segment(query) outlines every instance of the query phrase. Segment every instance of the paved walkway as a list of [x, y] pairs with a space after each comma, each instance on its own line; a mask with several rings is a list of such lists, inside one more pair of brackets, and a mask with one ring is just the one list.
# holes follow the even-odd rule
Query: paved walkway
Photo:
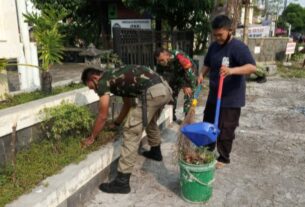
[[58, 64], [52, 67], [50, 71], [50, 72], [52, 76], [54, 84], [55, 83], [67, 80], [80, 81], [82, 70], [88, 66], [84, 63], [64, 63], [66, 64], [58, 65]]
[[[120, 207], [134, 206], [139, 207], [170, 206], [175, 207], [196, 206], [219, 207], [305, 207], [305, 126], [305, 80], [285, 80], [274, 78], [264, 84], [250, 83], [248, 87], [247, 105], [242, 111], [242, 115], [232, 153], [232, 163], [224, 168], [216, 171], [213, 196], [207, 204], [189, 204], [181, 199], [179, 181], [179, 170], [174, 160], [174, 150], [178, 125], [173, 125], [162, 133], [163, 139], [162, 150], [164, 157], [164, 162], [157, 162], [145, 159], [141, 156], [138, 156], [137, 164], [131, 178], [131, 193], [126, 195], [116, 195], [103, 193], [96, 189], [91, 201], [83, 205], [87, 207], [111, 206]], [[197, 109], [197, 119], [201, 120], [203, 107]]]

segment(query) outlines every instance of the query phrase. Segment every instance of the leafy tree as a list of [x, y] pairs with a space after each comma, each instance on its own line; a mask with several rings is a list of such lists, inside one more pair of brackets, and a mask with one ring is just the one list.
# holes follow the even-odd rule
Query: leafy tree
[[63, 19], [64, 25], [60, 28], [62, 32], [66, 34], [65, 39], [65, 45], [74, 46], [79, 39], [84, 40], [86, 45], [93, 43], [96, 45], [98, 45], [99, 36], [101, 32], [101, 25], [100, 21], [101, 17], [101, 13], [99, 9], [99, 4], [97, 0], [89, 0], [91, 1], [83, 0], [32, 0], [36, 8], [40, 9], [40, 10], [50, 6], [51, 4], [54, 9], [60, 10], [65, 9], [68, 15]]
[[130, 8], [135, 9], [141, 12], [148, 12], [155, 18], [157, 23], [162, 20], [164, 26], [168, 25], [170, 31], [175, 29], [180, 30], [188, 30], [192, 29], [195, 33], [196, 46], [195, 47], [195, 53], [201, 52], [204, 48], [208, 34], [210, 30], [209, 24], [209, 15], [212, 11], [214, 3], [214, 0], [162, 0], [150, 0], [152, 1], [144, 0], [123, 0], [123, 3]]
[[281, 15], [278, 20], [276, 25], [278, 28], [282, 28], [283, 29], [288, 30], [289, 25], [288, 24], [283, 18]]
[[305, 8], [304, 8], [298, 4], [294, 4], [292, 3], [287, 6], [287, 7], [283, 12], [281, 16], [280, 15], [281, 22], [286, 22], [290, 24], [291, 24], [291, 28], [293, 32], [304, 32], [305, 30]]

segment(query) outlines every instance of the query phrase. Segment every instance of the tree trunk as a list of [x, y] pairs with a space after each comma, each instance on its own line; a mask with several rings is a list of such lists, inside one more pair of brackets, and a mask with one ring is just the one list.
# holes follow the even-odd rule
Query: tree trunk
[[50, 94], [52, 91], [52, 77], [49, 71], [43, 71], [41, 75], [41, 88], [44, 93]]
[[241, 0], [228, 0], [227, 9], [227, 14], [232, 20], [232, 31], [234, 35], [236, 31], [240, 18], [241, 8], [242, 2]]
[[249, 14], [250, 4], [250, 0], [246, 0], [245, 3], [245, 9], [244, 24], [243, 39], [243, 41], [246, 45], [248, 42], [248, 35], [249, 19]]

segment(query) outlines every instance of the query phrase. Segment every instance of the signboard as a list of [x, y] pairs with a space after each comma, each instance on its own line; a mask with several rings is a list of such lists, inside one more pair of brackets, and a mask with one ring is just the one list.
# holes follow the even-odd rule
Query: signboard
[[111, 20], [111, 37], [112, 35], [112, 28], [114, 27], [127, 28], [144, 29], [151, 29], [151, 19], [113, 19], [115, 20]]
[[287, 45], [285, 54], [287, 55], [294, 54], [296, 46], [296, 42], [288, 42]]
[[257, 46], [255, 46], [254, 49], [254, 54], [260, 54], [261, 50], [261, 47]]
[[[270, 29], [270, 27], [268, 26], [250, 26], [248, 29], [248, 37], [252, 38], [263, 37], [269, 37]], [[243, 28], [240, 28], [236, 30], [236, 37], [242, 37], [243, 35]]]
[[270, 26], [269, 28], [269, 26], [255, 26], [253, 27], [249, 27], [249, 37], [269, 37]]

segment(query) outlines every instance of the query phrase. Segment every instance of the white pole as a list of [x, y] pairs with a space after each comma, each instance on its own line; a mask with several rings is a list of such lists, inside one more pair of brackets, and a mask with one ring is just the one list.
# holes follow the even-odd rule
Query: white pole
[[[30, 71], [32, 72], [32, 77], [31, 88], [34, 89], [39, 89], [41, 85], [40, 80], [40, 76], [39, 69], [37, 68], [32, 67]], [[29, 47], [30, 45], [31, 59], [31, 64], [34, 65], [39, 65], [38, 56], [37, 48], [36, 43], [32, 42], [31, 41]]]
[[[27, 75], [26, 70], [28, 69], [24, 66], [18, 66], [18, 71], [20, 86], [20, 90], [27, 90], [28, 86], [27, 88]], [[26, 64], [24, 52], [23, 54], [23, 50], [22, 52], [21, 50], [20, 55], [17, 59], [17, 62], [21, 64]]]

